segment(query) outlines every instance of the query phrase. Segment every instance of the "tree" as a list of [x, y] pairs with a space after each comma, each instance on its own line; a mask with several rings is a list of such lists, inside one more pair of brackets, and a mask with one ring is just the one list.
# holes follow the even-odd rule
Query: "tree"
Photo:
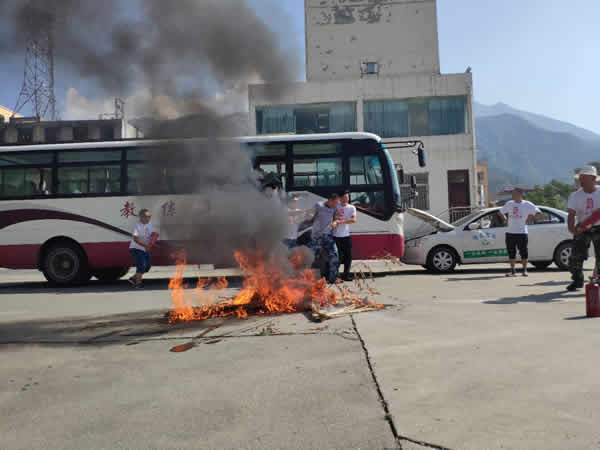
[[562, 183], [554, 179], [550, 183], [543, 186], [539, 185], [535, 185], [534, 191], [526, 193], [526, 199], [537, 205], [552, 207], [562, 210], [566, 210], [567, 206], [567, 201], [570, 194], [575, 190], [574, 186], [566, 183]]

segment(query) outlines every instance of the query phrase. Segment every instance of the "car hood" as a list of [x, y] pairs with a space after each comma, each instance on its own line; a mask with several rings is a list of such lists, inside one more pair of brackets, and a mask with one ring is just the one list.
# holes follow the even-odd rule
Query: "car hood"
[[418, 209], [413, 208], [409, 208], [405, 211], [409, 214], [421, 220], [435, 228], [436, 230], [444, 232], [448, 232], [454, 230], [455, 228], [454, 226], [426, 212]]

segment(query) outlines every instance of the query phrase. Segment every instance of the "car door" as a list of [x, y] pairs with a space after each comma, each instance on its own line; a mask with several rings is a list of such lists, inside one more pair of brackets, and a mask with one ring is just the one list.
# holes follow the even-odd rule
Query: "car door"
[[539, 207], [541, 213], [535, 216], [531, 223], [528, 225], [529, 237], [529, 259], [533, 261], [551, 261], [553, 258], [553, 254], [556, 247], [564, 238], [567, 228], [566, 219], [545, 208]]
[[[501, 217], [498, 210], [493, 210], [465, 225], [462, 233], [463, 239], [462, 259], [464, 264], [502, 262], [507, 260], [507, 252], [505, 244], [506, 226]], [[471, 230], [472, 224], [476, 224], [477, 228]]]

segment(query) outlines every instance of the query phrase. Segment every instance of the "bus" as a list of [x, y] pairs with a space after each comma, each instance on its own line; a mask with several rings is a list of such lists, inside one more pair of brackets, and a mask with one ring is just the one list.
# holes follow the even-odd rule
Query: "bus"
[[[139, 181], [150, 154], [165, 141], [135, 139], [118, 141], [6, 146], [0, 147], [0, 267], [12, 269], [39, 269], [50, 283], [61, 285], [86, 282], [93, 276], [102, 281], [114, 281], [125, 275], [131, 266], [128, 249], [131, 231], [137, 219], [136, 214], [143, 208], [152, 211], [154, 227], [160, 232], [161, 221], [175, 221], [186, 193], [167, 184], [162, 190], [148, 189]], [[403, 257], [402, 201], [396, 170], [387, 149], [378, 136], [368, 133], [354, 132], [324, 134], [264, 136], [235, 138], [234, 142], [249, 149], [255, 169], [278, 174], [287, 193], [305, 193], [316, 201], [325, 198], [328, 193], [350, 190], [351, 203], [357, 207], [357, 222], [352, 228], [354, 259], [375, 259], [388, 255]], [[161, 232], [160, 245], [152, 249], [153, 265], [170, 265], [175, 263], [169, 244], [170, 237]], [[210, 255], [197, 255], [192, 264], [211, 264]]]

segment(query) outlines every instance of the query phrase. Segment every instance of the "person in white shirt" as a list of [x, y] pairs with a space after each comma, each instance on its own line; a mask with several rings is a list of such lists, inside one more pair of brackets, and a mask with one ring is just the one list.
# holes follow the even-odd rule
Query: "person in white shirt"
[[581, 223], [587, 219], [600, 208], [600, 187], [596, 185], [598, 179], [598, 175], [596, 167], [589, 165], [582, 167], [577, 176], [581, 185], [580, 189], [570, 195], [568, 202], [568, 228], [574, 237], [574, 245], [569, 262], [569, 268], [572, 278], [572, 283], [567, 286], [567, 291], [574, 291], [583, 287], [584, 283], [583, 265], [588, 253], [588, 249], [591, 243], [593, 243], [596, 256], [596, 267], [595, 272], [598, 274], [600, 249], [600, 222], [597, 223], [588, 230], [580, 232], [576, 225]]
[[336, 219], [336, 226], [333, 231], [334, 238], [338, 249], [340, 265], [344, 263], [344, 272], [342, 278], [345, 281], [352, 281], [350, 271], [352, 260], [352, 239], [350, 235], [350, 224], [356, 223], [356, 209], [353, 205], [349, 204], [349, 192], [347, 191], [340, 196], [341, 203], [338, 207]]
[[146, 208], [139, 211], [139, 220], [136, 224], [132, 233], [132, 237], [129, 248], [134, 264], [136, 268], [136, 272], [129, 280], [133, 286], [139, 289], [142, 285], [143, 274], [148, 272], [151, 267], [151, 259], [150, 250], [152, 245], [154, 230], [151, 220], [151, 214]]
[[541, 211], [532, 203], [523, 199], [523, 191], [519, 187], [512, 190], [512, 200], [506, 203], [499, 211], [506, 223], [508, 220], [508, 228], [506, 234], [505, 240], [510, 263], [510, 271], [506, 276], [515, 276], [516, 252], [518, 247], [523, 269], [522, 276], [528, 276], [527, 270], [528, 256], [528, 230], [527, 221]]

